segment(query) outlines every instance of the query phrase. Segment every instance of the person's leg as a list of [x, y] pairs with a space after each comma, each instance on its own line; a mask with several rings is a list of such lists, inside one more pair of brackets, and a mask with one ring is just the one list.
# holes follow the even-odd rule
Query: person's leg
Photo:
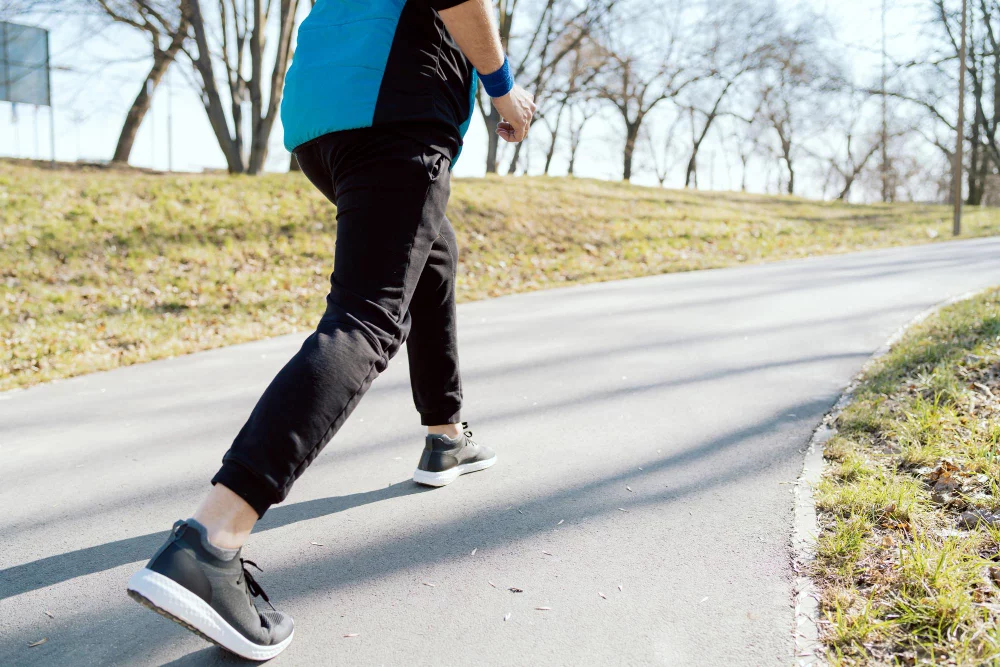
[[424, 449], [413, 478], [416, 482], [431, 486], [444, 486], [463, 474], [486, 469], [497, 461], [493, 450], [472, 440], [466, 424], [461, 423], [462, 389], [458, 357], [455, 289], [458, 258], [457, 240], [449, 222], [444, 220], [412, 299], [410, 307], [411, 327], [407, 345], [411, 386], [415, 406], [428, 430]]
[[269, 506], [284, 499], [293, 484], [347, 418], [373, 380], [381, 373], [406, 337], [410, 323], [407, 309], [442, 225], [449, 192], [448, 160], [409, 139], [375, 131], [352, 132], [349, 139], [316, 144], [316, 151], [301, 162], [310, 180], [320, 180], [324, 174], [333, 182], [338, 221], [335, 263], [326, 311], [318, 327], [268, 387], [226, 455], [213, 483], [225, 486], [248, 503], [260, 517]]
[[304, 172], [339, 205], [335, 264], [325, 313], [316, 330], [267, 388], [225, 457], [208, 495], [191, 520], [177, 522], [166, 543], [128, 582], [128, 594], [136, 600], [235, 653], [252, 659], [267, 659], [281, 652], [293, 639], [292, 619], [272, 608], [259, 611], [251, 598], [266, 598], [239, 551], [259, 516], [272, 504], [283, 500], [292, 484], [327, 443], [405, 339], [410, 325], [408, 307], [443, 221], [448, 194], [448, 160], [410, 139], [372, 131], [335, 134], [298, 155]]
[[457, 437], [460, 432], [462, 390], [458, 356], [455, 284], [458, 259], [457, 239], [449, 221], [445, 219], [434, 243], [410, 304], [411, 327], [406, 345], [413, 399], [421, 420], [431, 434], [441, 434]]

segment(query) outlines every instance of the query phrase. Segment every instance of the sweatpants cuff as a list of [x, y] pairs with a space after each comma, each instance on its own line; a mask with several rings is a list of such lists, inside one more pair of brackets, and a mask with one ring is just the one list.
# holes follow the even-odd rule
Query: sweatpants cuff
[[259, 517], [263, 517], [269, 507], [279, 501], [274, 494], [258, 476], [243, 465], [230, 459], [224, 459], [223, 465], [211, 481], [212, 485], [221, 484], [235, 493], [243, 499], [252, 507]]
[[451, 411], [443, 411], [431, 413], [421, 413], [421, 424], [425, 426], [451, 424], [461, 423], [460, 408], [457, 408]]

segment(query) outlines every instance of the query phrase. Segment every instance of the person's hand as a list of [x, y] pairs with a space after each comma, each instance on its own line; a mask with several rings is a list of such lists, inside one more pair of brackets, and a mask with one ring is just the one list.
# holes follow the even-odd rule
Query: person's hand
[[526, 138], [536, 106], [532, 95], [516, 84], [508, 94], [497, 98], [492, 98], [492, 103], [499, 113], [502, 120], [498, 124], [496, 131], [501, 138], [508, 142], [517, 143]]

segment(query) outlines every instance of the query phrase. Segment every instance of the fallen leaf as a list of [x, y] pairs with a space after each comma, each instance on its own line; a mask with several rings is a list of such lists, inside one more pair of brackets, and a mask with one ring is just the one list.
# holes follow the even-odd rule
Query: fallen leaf
[[35, 642], [28, 643], [28, 647], [31, 648], [39, 646], [47, 642], [47, 638], [44, 638], [40, 640]]
[[424, 581], [426, 582], [422, 582], [423, 585], [430, 587], [434, 587], [437, 585], [429, 582]]
[[554, 555], [550, 553], [551, 552], [545, 551], [543, 549], [542, 553], [549, 556], [550, 556]]
[[312, 540], [311, 545], [316, 546], [324, 546], [324, 544], [313, 541]]
[[535, 608], [536, 610], [545, 611], [551, 610], [551, 607], [543, 606], [541, 607], [537, 607]]
[[627, 512], [629, 511], [623, 508], [619, 507], [618, 510], [625, 513], [629, 513]]
[[508, 621], [510, 619], [511, 615], [511, 613], [507, 613], [503, 618], [504, 622]]
[[46, 610], [46, 611], [43, 613], [50, 618], [54, 618], [54, 616], [51, 612]]
[[972, 529], [982, 524], [989, 526], [994, 526], [1000, 523], [1000, 514], [992, 514], [984, 510], [974, 510], [965, 512], [960, 515], [959, 522], [960, 527], [968, 529]]
[[477, 548], [474, 548], [470, 554], [470, 556], [474, 556], [476, 554], [477, 550]]
[[516, 587], [510, 587], [508, 590], [513, 593], [522, 593], [523, 591], [524, 590]]
[[344, 638], [350, 638], [359, 636], [359, 633], [351, 633], [343, 635]]
[[626, 485], [627, 492], [628, 491], [634, 493], [630, 486]]
[[602, 592], [598, 592], [598, 595], [603, 599], [607, 599], [604, 593]]

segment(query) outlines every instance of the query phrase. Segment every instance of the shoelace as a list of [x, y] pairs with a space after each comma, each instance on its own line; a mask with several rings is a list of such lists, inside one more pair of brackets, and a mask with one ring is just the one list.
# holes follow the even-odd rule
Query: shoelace
[[263, 570], [254, 562], [246, 559], [240, 558], [242, 572], [241, 579], [245, 582], [248, 593], [253, 597], [261, 597], [270, 606], [272, 610], [276, 610], [270, 602], [269, 598], [262, 588], [252, 575], [247, 566], [251, 566], [262, 572]]

